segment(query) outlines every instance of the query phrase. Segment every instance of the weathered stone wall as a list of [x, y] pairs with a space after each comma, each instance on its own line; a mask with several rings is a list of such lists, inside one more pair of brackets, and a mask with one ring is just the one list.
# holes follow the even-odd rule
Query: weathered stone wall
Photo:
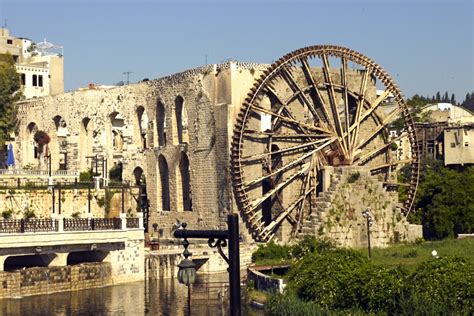
[[[53, 170], [62, 167], [71, 170], [86, 171], [92, 162], [86, 156], [97, 155], [106, 158], [109, 170], [114, 164], [123, 163], [123, 179], [137, 182], [136, 175], [142, 172], [146, 180], [151, 213], [148, 225], [157, 223], [165, 236], [170, 236], [173, 224], [185, 221], [193, 228], [216, 228], [225, 226], [225, 214], [233, 210], [228, 149], [235, 116], [254, 80], [265, 69], [264, 65], [229, 62], [221, 65], [211, 65], [155, 80], [109, 89], [96, 89], [79, 91], [33, 100], [20, 104], [16, 146], [16, 155], [19, 166], [31, 165], [38, 168], [46, 168], [45, 147], [38, 160], [34, 158], [34, 132], [44, 130], [51, 136], [47, 151], [51, 153]], [[192, 206], [192, 212], [185, 211], [183, 204], [183, 181], [179, 170], [183, 155], [188, 158]], [[159, 159], [164, 160], [168, 170], [166, 177], [169, 182], [169, 210], [164, 208], [162, 194], [164, 187], [160, 177]], [[178, 122], [177, 103], [182, 98], [186, 122]], [[146, 115], [148, 121], [146, 126], [140, 126], [146, 123], [140, 116]], [[144, 147], [143, 137], [147, 141]]]
[[[102, 218], [107, 217], [119, 217], [122, 206], [122, 195], [119, 189], [112, 189], [110, 194], [106, 196], [104, 189], [95, 190], [91, 190], [90, 213], [88, 211], [88, 189], [61, 189], [61, 199], [59, 196], [58, 190], [55, 190], [55, 213], [58, 214], [59, 210], [59, 201], [61, 200], [61, 215], [64, 217], [72, 217], [73, 215], [81, 218], [94, 217]], [[52, 191], [46, 189], [42, 190], [16, 189], [7, 189], [5, 190], [0, 190], [0, 212], [11, 210], [13, 219], [23, 218], [26, 211], [33, 212], [36, 218], [49, 218], [52, 214], [52, 206], [53, 202]], [[131, 216], [136, 213], [137, 203], [132, 196], [132, 193], [137, 194], [137, 192], [133, 192], [126, 190], [124, 196], [124, 211]], [[106, 210], [106, 199], [110, 199], [109, 207]]]
[[371, 176], [368, 167], [340, 167], [336, 168], [326, 167], [325, 171], [326, 177], [331, 179], [326, 191], [321, 193], [311, 214], [305, 219], [303, 228], [300, 236], [307, 234], [328, 237], [336, 241], [339, 245], [347, 247], [367, 247], [367, 227], [366, 220], [361, 213], [369, 208], [374, 223], [371, 228], [371, 245], [377, 247], [387, 246], [390, 242], [407, 241], [412, 242], [422, 237], [422, 225], [413, 225], [408, 223], [399, 208], [397, 192], [387, 192], [383, 187], [383, 183], [377, 180], [376, 176]]
[[94, 288], [100, 287], [112, 284], [112, 268], [110, 263], [84, 263], [79, 265], [59, 267], [46, 267], [30, 268], [12, 272], [0, 272], [0, 282], [2, 285], [0, 288], [0, 298], [9, 298], [67, 291]]

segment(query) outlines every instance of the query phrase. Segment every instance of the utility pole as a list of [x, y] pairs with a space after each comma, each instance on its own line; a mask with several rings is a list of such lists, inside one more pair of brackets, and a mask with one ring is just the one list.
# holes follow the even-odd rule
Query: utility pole
[[129, 78], [131, 73], [134, 73], [130, 71], [127, 71], [122, 73], [125, 75], [127, 75], [127, 79], [126, 84], [128, 85], [130, 83]]

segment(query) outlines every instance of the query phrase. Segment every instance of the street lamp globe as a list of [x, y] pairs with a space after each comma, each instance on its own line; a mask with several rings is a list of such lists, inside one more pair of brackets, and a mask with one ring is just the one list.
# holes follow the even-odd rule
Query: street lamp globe
[[195, 265], [193, 261], [187, 258], [184, 258], [178, 265], [179, 268], [178, 273], [178, 279], [179, 283], [184, 284], [188, 286], [194, 283], [196, 279], [196, 272]]

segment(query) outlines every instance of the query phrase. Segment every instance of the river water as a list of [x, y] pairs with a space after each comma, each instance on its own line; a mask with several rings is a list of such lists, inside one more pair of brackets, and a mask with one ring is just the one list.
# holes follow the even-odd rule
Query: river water
[[[227, 273], [208, 276], [199, 276], [197, 282], [192, 286], [191, 305], [191, 314], [188, 313], [187, 300], [187, 288], [175, 279], [153, 280], [110, 286], [102, 288], [84, 290], [33, 296], [11, 299], [0, 300], [0, 315], [33, 315], [148, 315], [207, 315], [211, 316], [228, 315], [227, 277]], [[263, 312], [247, 306], [242, 301], [243, 315], [261, 316]]]

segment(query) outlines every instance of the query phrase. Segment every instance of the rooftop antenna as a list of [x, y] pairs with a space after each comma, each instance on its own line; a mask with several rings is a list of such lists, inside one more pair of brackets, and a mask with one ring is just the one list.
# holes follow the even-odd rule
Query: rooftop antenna
[[127, 79], [126, 84], [128, 85], [130, 83], [129, 78], [131, 73], [134, 73], [130, 71], [127, 71], [122, 73], [125, 75], [127, 75]]

